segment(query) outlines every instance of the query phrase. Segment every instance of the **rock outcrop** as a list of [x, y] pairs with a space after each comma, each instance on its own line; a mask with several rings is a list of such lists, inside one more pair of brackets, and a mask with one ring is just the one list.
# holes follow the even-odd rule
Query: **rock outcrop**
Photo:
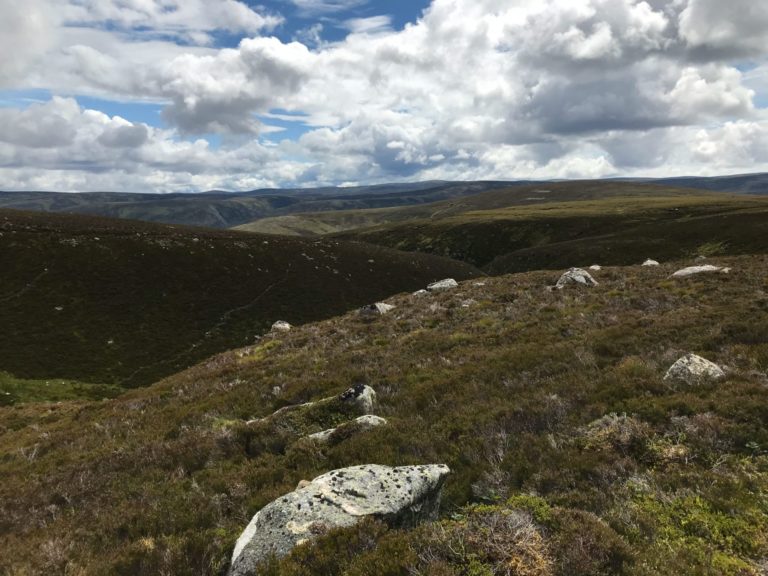
[[694, 385], [713, 380], [718, 380], [725, 377], [724, 371], [716, 364], [693, 353], [689, 353], [678, 360], [671, 366], [664, 377], [664, 381], [674, 381], [683, 382], [690, 385]]
[[271, 330], [273, 332], [289, 332], [292, 328], [291, 324], [287, 322], [283, 321], [277, 321], [272, 325]]
[[352, 526], [365, 517], [375, 517], [395, 526], [412, 526], [423, 520], [435, 518], [438, 509], [442, 485], [450, 470], [444, 465], [407, 466], [394, 468], [378, 465], [363, 465], [331, 471], [316, 478], [307, 485], [276, 500], [266, 506], [255, 515], [238, 540], [233, 553], [229, 576], [257, 576], [258, 565], [272, 556], [279, 557], [287, 555], [295, 546], [334, 528]]
[[354, 415], [367, 415], [373, 412], [376, 400], [376, 393], [370, 386], [360, 383], [348, 389], [338, 396], [328, 397], [316, 401], [293, 405], [284, 407], [269, 415], [259, 419], [249, 420], [246, 424], [253, 425], [259, 423], [273, 425], [289, 431], [299, 431], [302, 427], [302, 422], [307, 421], [315, 422], [321, 420], [323, 415], [330, 413]]
[[674, 278], [683, 278], [704, 273], [715, 273], [719, 272], [728, 274], [730, 272], [730, 268], [724, 268], [711, 265], [702, 265], [700, 266], [693, 266], [684, 268], [673, 273], [671, 277]]
[[661, 265], [658, 261], [648, 258], [650, 259], [646, 259], [643, 263], [642, 266], [649, 267], [657, 267]]
[[334, 428], [329, 429], [309, 435], [308, 438], [317, 442], [324, 443], [330, 440], [333, 435], [338, 432], [343, 432], [346, 437], [346, 430], [351, 433], [360, 432], [388, 424], [387, 420], [378, 416], [368, 414], [357, 418], [351, 421]]
[[386, 314], [395, 308], [395, 306], [389, 304], [378, 302], [380, 303], [376, 303], [364, 306], [359, 309], [359, 314], [364, 317], [372, 317], [381, 316]]
[[598, 286], [598, 282], [585, 270], [578, 268], [572, 268], [563, 274], [555, 285], [555, 289], [564, 289], [567, 285], [572, 284], [590, 287]]
[[448, 278], [428, 285], [427, 290], [430, 292], [437, 292], [450, 290], [458, 287], [458, 283], [453, 279]]

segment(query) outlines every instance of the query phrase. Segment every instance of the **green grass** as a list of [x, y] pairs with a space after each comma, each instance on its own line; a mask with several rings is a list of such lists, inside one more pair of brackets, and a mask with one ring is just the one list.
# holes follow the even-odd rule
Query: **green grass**
[[92, 384], [67, 380], [54, 379], [34, 380], [19, 379], [5, 372], [0, 372], [0, 406], [10, 406], [16, 404], [32, 402], [52, 402], [78, 400], [98, 400], [106, 398], [114, 398], [124, 391], [121, 387], [110, 385]]
[[[26, 405], [0, 408], [0, 568], [10, 573], [136, 574], [140, 573], [223, 574], [235, 540], [254, 512], [306, 479], [335, 468], [370, 462], [393, 465], [445, 462], [453, 469], [444, 489], [442, 519], [412, 531], [393, 530], [372, 522], [301, 548], [265, 574], [499, 574], [511, 566], [527, 576], [691, 574], [759, 575], [768, 555], [768, 395], [768, 344], [762, 327], [768, 317], [767, 256], [715, 257], [711, 261], [734, 271], [670, 282], [669, 276], [683, 261], [657, 267], [608, 267], [597, 273], [598, 288], [548, 291], [560, 272], [539, 271], [484, 279], [484, 287], [467, 281], [454, 291], [422, 297], [400, 294], [387, 300], [398, 308], [371, 323], [351, 314], [303, 326], [254, 346], [221, 354], [150, 387], [94, 404]], [[390, 424], [325, 446], [299, 440], [292, 430], [308, 431], [334, 420], [335, 414], [322, 414], [322, 422], [296, 421], [284, 435], [279, 426], [246, 426], [247, 419], [268, 415], [280, 407], [325, 398], [363, 380], [378, 390], [378, 413]], [[672, 362], [690, 350], [728, 368], [725, 381], [692, 387], [667, 385], [662, 377]], [[466, 308], [461, 304], [470, 297], [478, 303]]]

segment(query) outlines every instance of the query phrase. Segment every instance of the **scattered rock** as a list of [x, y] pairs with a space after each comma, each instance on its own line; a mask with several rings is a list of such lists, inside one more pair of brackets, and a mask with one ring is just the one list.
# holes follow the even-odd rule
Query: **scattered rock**
[[346, 390], [338, 398], [341, 402], [357, 406], [362, 412], [363, 415], [371, 414], [375, 406], [376, 400], [376, 393], [373, 388], [364, 384], [360, 383]]
[[[265, 417], [247, 421], [248, 426], [260, 423], [269, 423], [290, 431], [294, 430], [300, 421], [308, 419], [313, 421], [319, 419], [321, 414], [335, 411], [340, 413], [352, 415], [364, 415], [372, 413], [376, 403], [376, 392], [370, 387], [364, 384], [357, 384], [339, 395], [301, 404], [286, 406]], [[311, 417], [314, 412], [318, 413], [316, 418]]]
[[373, 516], [395, 526], [412, 526], [421, 521], [435, 518], [438, 510], [442, 485], [450, 470], [444, 465], [409, 466], [394, 468], [378, 465], [363, 465], [331, 471], [316, 478], [309, 484], [270, 503], [255, 515], [235, 544], [229, 576], [255, 576], [259, 564], [272, 556], [279, 558], [288, 554], [295, 546], [334, 528], [351, 526], [368, 516]]
[[277, 321], [272, 325], [271, 330], [273, 332], [289, 332], [292, 328], [291, 324], [287, 322], [283, 321]]
[[690, 385], [694, 385], [709, 380], [718, 380], [725, 377], [724, 371], [716, 364], [692, 353], [689, 353], [681, 358], [672, 365], [664, 376], [664, 381], [681, 381]]
[[701, 266], [693, 266], [684, 268], [673, 273], [671, 277], [674, 278], [682, 278], [703, 273], [717, 273], [715, 272], [729, 273], [731, 269], [729, 268], [723, 268], [711, 265], [703, 265]]
[[589, 270], [594, 271], [600, 271], [602, 270], [602, 266], [598, 265], [593, 265], [589, 267]]
[[367, 305], [359, 309], [358, 313], [362, 316], [366, 317], [370, 317], [381, 316], [386, 314], [395, 308], [395, 306], [384, 303], [376, 303]]
[[461, 305], [462, 308], [469, 308], [477, 304], [477, 301], [473, 299], [467, 299], [462, 301], [460, 305]]
[[658, 261], [648, 258], [645, 262], [643, 262], [642, 266], [649, 267], [656, 267], [661, 265]]
[[707, 260], [707, 257], [703, 255], [699, 255], [694, 259], [697, 261], [702, 261]]
[[487, 285], [486, 282], [475, 282], [474, 281], [473, 286], [478, 287], [484, 287]]
[[309, 435], [308, 438], [317, 442], [323, 443], [328, 441], [334, 433], [341, 428], [353, 428], [359, 432], [387, 424], [387, 420], [378, 416], [372, 415], [364, 415], [344, 424], [340, 426]]
[[570, 284], [581, 285], [591, 287], [597, 286], [598, 282], [585, 270], [578, 268], [572, 268], [562, 275], [555, 286], [556, 289], [561, 289]]
[[429, 292], [428, 291], [424, 289], [420, 289], [412, 294], [414, 296], [423, 296], [429, 294]]
[[446, 279], [430, 284], [427, 288], [428, 291], [433, 292], [445, 291], [457, 288], [459, 284], [453, 279]]

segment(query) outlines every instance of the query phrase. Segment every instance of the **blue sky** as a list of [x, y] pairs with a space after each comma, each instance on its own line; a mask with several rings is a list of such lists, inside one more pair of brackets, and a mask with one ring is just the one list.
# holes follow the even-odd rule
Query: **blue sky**
[[525, 179], [697, 175], [768, 171], [768, 4], [744, 0], [579, 0], [266, 0], [0, 0], [0, 189], [179, 191], [360, 184], [422, 180]]

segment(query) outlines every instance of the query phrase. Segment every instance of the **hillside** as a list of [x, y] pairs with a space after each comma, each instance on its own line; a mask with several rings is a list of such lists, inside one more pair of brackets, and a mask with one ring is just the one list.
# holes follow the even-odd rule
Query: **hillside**
[[409, 184], [394, 184], [338, 188], [284, 189], [268, 189], [243, 192], [228, 192], [214, 191], [205, 193], [173, 194], [96, 192], [92, 193], [19, 192], [0, 192], [0, 208], [57, 213], [79, 213], [106, 217], [216, 228], [230, 228], [260, 218], [302, 212], [375, 208], [422, 204], [475, 193], [509, 185], [501, 182], [446, 182], [437, 181]]
[[477, 211], [546, 205], [553, 203], [609, 200], [618, 198], [645, 199], [652, 197], [677, 198], [701, 196], [701, 191], [671, 186], [658, 186], [643, 182], [584, 181], [553, 183], [520, 184], [477, 193], [462, 197], [424, 204], [383, 209], [318, 211], [263, 218], [237, 227], [238, 230], [271, 234], [310, 236], [330, 234], [360, 229], [414, 222], [421, 220], [438, 221]]
[[[731, 576], [764, 574], [768, 552], [768, 378], [768, 258], [762, 255], [711, 259], [733, 271], [673, 281], [669, 275], [688, 260], [656, 267], [607, 268], [595, 274], [599, 286], [548, 291], [560, 272], [542, 271], [463, 282], [455, 291], [421, 296], [401, 294], [386, 300], [397, 308], [372, 322], [351, 314], [312, 324], [218, 356], [152, 386], [101, 402], [0, 407], [0, 572], [11, 574], [224, 574], [235, 540], [254, 512], [306, 479], [338, 467], [371, 462], [394, 465], [439, 462], [450, 465], [440, 521], [409, 532], [369, 522], [302, 547], [264, 574], [302, 575], [517, 574], [544, 576], [717, 574]], [[375, 388], [388, 425], [323, 445], [302, 441], [284, 431], [245, 423], [284, 406], [326, 397], [361, 381]], [[663, 381], [668, 366], [691, 350], [725, 367], [726, 380], [694, 386]]]
[[506, 199], [504, 192], [492, 192], [461, 200], [451, 209], [430, 218], [418, 218], [340, 233], [337, 238], [354, 239], [408, 251], [438, 254], [468, 262], [492, 274], [499, 274], [544, 268], [554, 269], [572, 265], [587, 266], [591, 264], [625, 265], [640, 262], [649, 257], [666, 260], [683, 258], [692, 255], [764, 253], [768, 248], [768, 242], [764, 232], [768, 211], [768, 199], [654, 187], [645, 184], [567, 183], [548, 186], [558, 195], [547, 195], [547, 201], [516, 206], [514, 197]]
[[223, 350], [249, 344], [279, 319], [299, 324], [336, 315], [392, 293], [419, 288], [432, 281], [448, 276], [468, 279], [480, 273], [468, 265], [426, 255], [406, 254], [380, 247], [330, 240], [315, 241], [77, 216], [41, 214], [0, 210], [0, 369], [18, 378], [37, 380], [55, 378], [87, 383], [129, 386], [147, 384]]

